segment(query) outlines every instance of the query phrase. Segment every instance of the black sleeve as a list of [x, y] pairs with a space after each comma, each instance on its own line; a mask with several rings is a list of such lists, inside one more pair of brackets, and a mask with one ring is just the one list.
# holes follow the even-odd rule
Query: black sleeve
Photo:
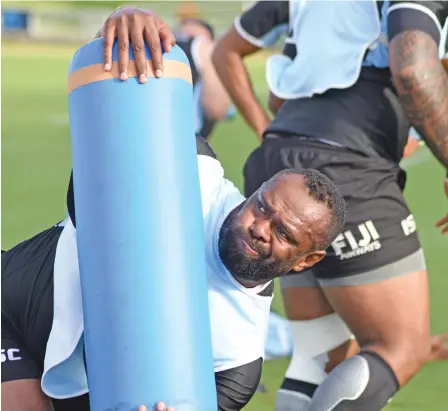
[[196, 138], [197, 154], [200, 155], [205, 155], [216, 159], [217, 157], [210, 145], [207, 141], [198, 134], [196, 134]]
[[[67, 207], [68, 213], [73, 224], [76, 228], [75, 204], [74, 200], [73, 177], [73, 170], [71, 174], [67, 194]], [[200, 136], [201, 135], [196, 134], [196, 139], [197, 155], [204, 155], [212, 157], [217, 158], [213, 150], [207, 141]]]
[[189, 60], [192, 76], [193, 86], [196, 84], [199, 78], [200, 74], [197, 58], [194, 49], [193, 45], [197, 38], [178, 34], [176, 37], [176, 45], [180, 47], [184, 52]]
[[270, 46], [274, 44], [280, 39], [283, 34], [287, 33], [289, 22], [289, 1], [258, 1], [241, 15], [235, 19], [234, 26], [240, 36], [250, 43], [257, 47], [262, 48]]
[[390, 42], [395, 36], [408, 30], [417, 30], [425, 32], [433, 38], [437, 45], [440, 45], [441, 32], [446, 20], [448, 17], [448, 1], [421, 1], [397, 0], [390, 2], [390, 6], [388, 10], [388, 37]]
[[262, 364], [263, 360], [260, 358], [257, 360], [239, 367], [215, 373], [216, 387], [217, 391], [218, 409], [220, 411], [239, 411], [248, 403], [256, 391], [261, 378]]

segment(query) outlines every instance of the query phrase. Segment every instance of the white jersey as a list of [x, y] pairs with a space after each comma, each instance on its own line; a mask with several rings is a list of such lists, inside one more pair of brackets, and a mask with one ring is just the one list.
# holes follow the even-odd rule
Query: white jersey
[[[207, 283], [215, 372], [231, 369], [251, 362], [264, 356], [264, 345], [272, 296], [261, 296], [257, 294], [270, 284], [249, 289], [245, 288], [235, 280], [222, 263], [218, 251], [219, 232], [225, 219], [233, 209], [244, 201], [243, 197], [232, 183], [224, 178], [224, 171], [217, 160], [207, 156], [198, 155], [198, 159], [205, 234]], [[57, 246], [54, 268], [54, 313], [52, 329], [48, 340], [41, 385], [44, 392], [50, 397], [61, 399], [78, 396], [88, 392], [87, 380], [83, 357], [83, 321], [80, 280], [77, 255], [76, 232], [71, 221], [67, 218]]]

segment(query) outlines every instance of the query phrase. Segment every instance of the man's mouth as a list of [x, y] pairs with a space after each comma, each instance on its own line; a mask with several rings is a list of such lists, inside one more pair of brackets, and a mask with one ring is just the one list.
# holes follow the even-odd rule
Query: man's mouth
[[240, 238], [240, 242], [242, 247], [247, 254], [254, 256], [258, 256], [261, 254], [254, 249], [242, 238]]

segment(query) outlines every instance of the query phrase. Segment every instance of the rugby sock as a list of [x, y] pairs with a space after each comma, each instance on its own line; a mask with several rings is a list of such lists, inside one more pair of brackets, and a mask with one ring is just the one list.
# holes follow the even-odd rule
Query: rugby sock
[[279, 390], [278, 390], [275, 408], [275, 411], [308, 411], [311, 401], [311, 399], [318, 386], [317, 384], [296, 380], [289, 378], [285, 378]]
[[363, 352], [346, 360], [334, 369], [317, 389], [311, 401], [309, 411], [378, 411], [385, 407], [399, 388], [399, 383], [393, 371], [387, 362], [377, 354], [369, 351], [370, 352]]
[[315, 319], [304, 321], [290, 321], [294, 344], [293, 355], [283, 383], [277, 394], [275, 411], [308, 411], [313, 394], [317, 387], [326, 377], [325, 366], [328, 360], [327, 353], [345, 342], [351, 338], [351, 332], [336, 313]]

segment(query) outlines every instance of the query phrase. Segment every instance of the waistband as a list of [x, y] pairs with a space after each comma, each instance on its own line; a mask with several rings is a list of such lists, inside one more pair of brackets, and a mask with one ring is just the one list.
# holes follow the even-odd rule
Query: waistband
[[294, 134], [286, 133], [280, 133], [268, 132], [263, 135], [263, 139], [272, 138], [293, 138], [300, 141], [307, 142], [312, 142], [319, 143], [332, 146], [335, 147], [342, 148], [346, 148], [345, 146], [334, 141], [321, 138], [317, 138], [306, 136]]

